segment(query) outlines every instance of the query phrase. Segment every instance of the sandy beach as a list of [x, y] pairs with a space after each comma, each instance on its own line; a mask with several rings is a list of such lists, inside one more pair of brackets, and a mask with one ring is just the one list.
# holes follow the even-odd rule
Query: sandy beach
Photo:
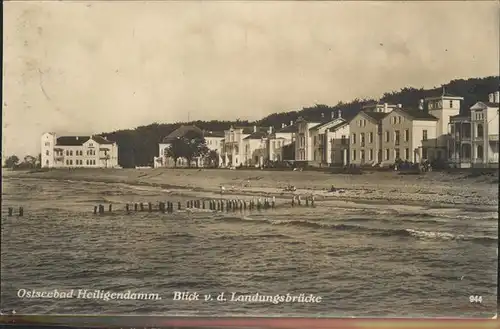
[[[291, 198], [291, 194], [304, 195], [314, 194], [317, 200], [333, 199], [355, 201], [392, 202], [404, 204], [415, 204], [464, 207], [483, 206], [497, 207], [498, 201], [498, 174], [475, 176], [467, 172], [455, 173], [432, 172], [421, 175], [400, 175], [395, 172], [376, 172], [359, 175], [335, 174], [313, 171], [294, 172], [290, 171], [188, 169], [91, 169], [64, 170], [60, 169], [41, 172], [20, 172], [4, 171], [3, 176], [9, 177], [119, 183], [148, 186], [187, 192], [192, 191], [199, 193], [220, 193], [220, 185], [224, 186], [226, 195], [266, 195], [278, 198]], [[290, 192], [285, 190], [288, 185], [295, 186], [296, 192]], [[340, 192], [330, 192], [331, 185]]]

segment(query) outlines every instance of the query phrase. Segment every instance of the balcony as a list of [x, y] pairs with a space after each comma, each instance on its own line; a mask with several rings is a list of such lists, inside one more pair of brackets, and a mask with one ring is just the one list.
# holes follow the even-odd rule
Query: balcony
[[64, 160], [64, 156], [63, 155], [59, 155], [54, 157], [55, 161], [63, 161]]
[[110, 159], [110, 155], [100, 155], [99, 159], [102, 160], [109, 160]]
[[490, 134], [492, 135], [488, 135], [488, 137], [489, 141], [493, 141], [498, 142], [499, 140], [499, 134]]

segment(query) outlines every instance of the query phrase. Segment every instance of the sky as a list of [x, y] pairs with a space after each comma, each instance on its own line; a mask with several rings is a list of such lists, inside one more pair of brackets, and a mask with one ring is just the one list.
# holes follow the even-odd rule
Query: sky
[[495, 1], [395, 2], [216, 1], [160, 2], [118, 1], [101, 2], [63, 1], [4, 2], [2, 156], [39, 154], [41, 133], [49, 131], [62, 135], [89, 134], [132, 128], [156, 122], [163, 123], [192, 120], [211, 120], [258, 119], [272, 113], [295, 110], [316, 104], [333, 105], [356, 98], [379, 97], [385, 92], [408, 86], [431, 88], [458, 78], [481, 77], [499, 74], [499, 3]]

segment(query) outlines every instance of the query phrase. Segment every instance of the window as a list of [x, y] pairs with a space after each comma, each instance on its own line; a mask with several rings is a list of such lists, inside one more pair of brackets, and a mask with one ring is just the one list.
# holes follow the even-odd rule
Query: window
[[405, 130], [404, 141], [407, 142], [409, 141], [409, 129], [407, 129]]
[[478, 124], [477, 126], [476, 133], [476, 137], [483, 137], [484, 131], [483, 126], [482, 124]]
[[451, 99], [449, 102], [449, 107], [452, 108], [453, 108], [453, 102]]
[[315, 135], [313, 139], [314, 140], [313, 143], [315, 146], [317, 144], [317, 140]]
[[400, 143], [400, 131], [398, 130], [397, 129], [394, 133], [395, 145], [399, 145]]
[[427, 159], [428, 155], [428, 152], [427, 148], [422, 148], [422, 157], [423, 159]]
[[369, 161], [372, 161], [373, 159], [373, 149], [369, 149], [368, 158]]
[[364, 150], [360, 150], [360, 160], [363, 161], [365, 160], [365, 152]]
[[428, 137], [427, 130], [423, 130], [422, 133], [422, 139], [423, 141], [427, 141], [428, 139]]
[[352, 135], [352, 144], [356, 144], [356, 135], [354, 132]]
[[73, 156], [73, 152], [74, 151], [70, 150], [70, 156]]
[[365, 135], [366, 134], [362, 133], [360, 135], [360, 140], [361, 146], [364, 146], [365, 140]]
[[86, 165], [89, 165], [89, 160], [87, 158], [86, 163]]
[[398, 124], [401, 124], [402, 120], [402, 117], [400, 116], [398, 116]]
[[352, 150], [352, 160], [355, 161], [356, 159], [356, 150]]
[[409, 148], [406, 148], [405, 151], [405, 160], [409, 160], [410, 159], [410, 155]]
[[45, 142], [45, 146], [50, 146], [50, 142]]
[[400, 159], [400, 150], [401, 149], [397, 148], [395, 150], [395, 160]]
[[66, 165], [69, 165], [69, 160], [66, 160]]
[[368, 136], [368, 143], [373, 143], [373, 132], [370, 132]]
[[391, 132], [387, 131], [385, 133], [385, 141], [388, 142], [390, 141], [390, 133]]
[[49, 156], [50, 154], [49, 150], [46, 150], [46, 155]]
[[478, 145], [477, 148], [477, 157], [478, 159], [482, 159], [484, 154], [483, 147], [482, 145]]
[[69, 156], [69, 152], [70, 151], [66, 150], [66, 156]]
[[70, 165], [73, 165], [73, 160], [68, 160], [70, 161]]
[[385, 149], [385, 160], [389, 160], [390, 156], [390, 151], [389, 149]]

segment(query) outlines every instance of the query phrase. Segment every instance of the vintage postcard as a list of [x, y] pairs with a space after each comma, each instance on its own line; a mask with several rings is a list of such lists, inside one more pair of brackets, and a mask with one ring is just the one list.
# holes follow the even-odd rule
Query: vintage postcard
[[9, 1], [4, 3], [3, 76], [1, 272], [1, 314], [24, 314], [273, 317], [460, 317], [492, 319], [497, 313], [499, 124], [499, 1], [468, 2], [202, 1]]

